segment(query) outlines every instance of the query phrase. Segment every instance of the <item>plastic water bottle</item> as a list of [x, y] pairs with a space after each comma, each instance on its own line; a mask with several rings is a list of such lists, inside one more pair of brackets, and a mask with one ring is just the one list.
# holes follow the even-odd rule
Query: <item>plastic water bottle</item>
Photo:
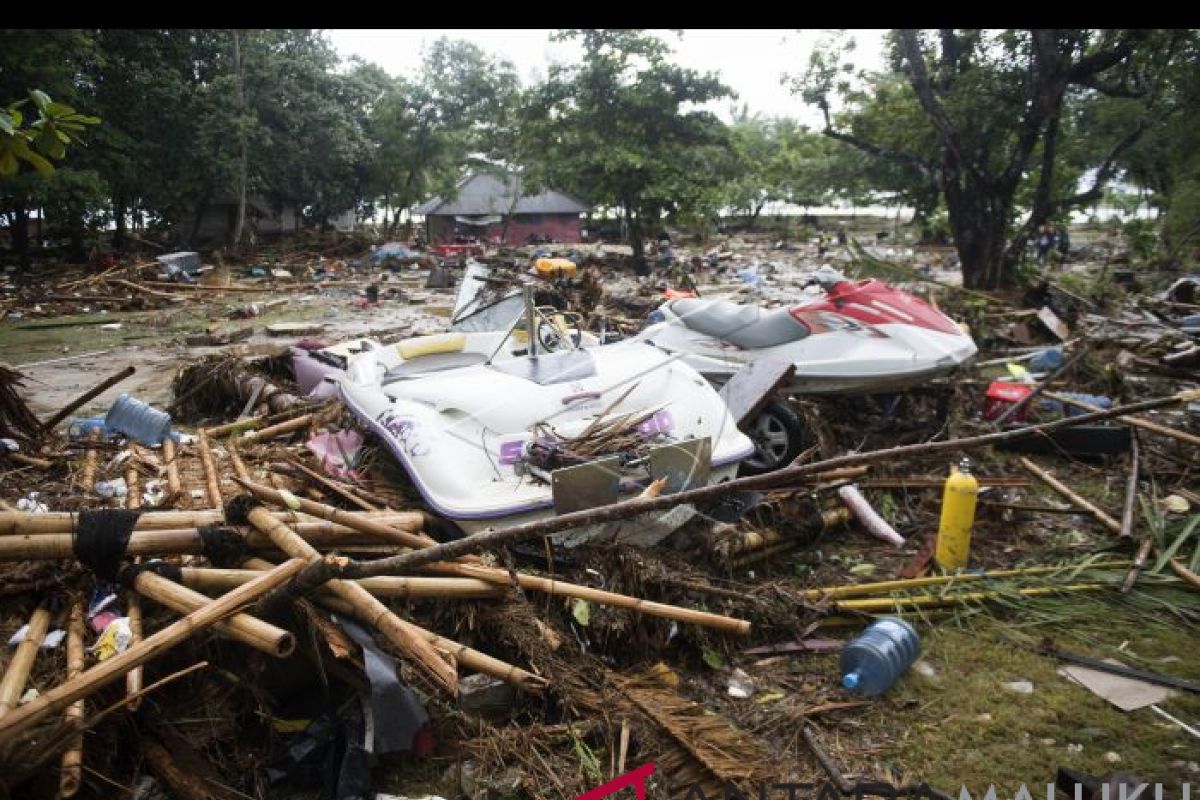
[[143, 402], [123, 393], [116, 400], [106, 416], [104, 423], [107, 430], [124, 434], [147, 446], [157, 445], [170, 435], [171, 417], [165, 412], [151, 407]]
[[1038, 352], [1029, 360], [1029, 368], [1035, 372], [1050, 372], [1062, 366], [1065, 362], [1065, 356], [1061, 348], [1053, 347]]
[[901, 619], [890, 617], [878, 620], [866, 629], [843, 649], [840, 659], [840, 668], [843, 675], [842, 683], [845, 688], [872, 697], [882, 694], [908, 669], [918, 656], [920, 651], [919, 637], [911, 625]]

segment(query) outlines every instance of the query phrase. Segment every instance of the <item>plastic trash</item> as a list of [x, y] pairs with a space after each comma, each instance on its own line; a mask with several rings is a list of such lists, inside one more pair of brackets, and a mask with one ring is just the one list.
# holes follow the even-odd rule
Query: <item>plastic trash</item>
[[35, 491], [31, 491], [25, 497], [21, 498], [17, 501], [17, 506], [18, 510], [28, 513], [40, 514], [49, 512], [49, 508], [46, 503], [40, 501], [41, 492]]
[[91, 418], [76, 418], [69, 423], [68, 430], [68, 435], [70, 439], [77, 440], [87, 438], [93, 430], [99, 430], [104, 438], [110, 433], [105, 426], [105, 417], [93, 417]]
[[127, 496], [128, 488], [123, 476], [110, 480], [103, 480], [96, 483], [94, 488], [97, 494], [102, 497], [111, 498], [115, 497], [119, 498]]
[[[1076, 416], [1086, 414], [1091, 412], [1081, 407], [1050, 399], [1046, 399], [1039, 402], [1039, 411], [1045, 414], [1061, 415], [1065, 412], [1066, 416]], [[1093, 395], [1084, 393], [1066, 392], [1058, 392], [1062, 396], [1077, 400], [1106, 410], [1112, 407], [1113, 399], [1106, 396]]]
[[396, 242], [391, 242], [381, 245], [375, 249], [371, 256], [372, 260], [375, 264], [381, 264], [391, 259], [406, 259], [417, 258], [420, 254], [414, 252], [402, 243]]
[[1037, 352], [1029, 361], [1029, 368], [1035, 372], [1050, 372], [1062, 366], [1065, 361], [1065, 357], [1061, 348], [1053, 347]]
[[133, 634], [128, 617], [117, 617], [107, 626], [90, 650], [97, 655], [97, 661], [102, 661], [128, 649], [133, 639]]
[[840, 669], [843, 675], [842, 684], [846, 689], [871, 697], [877, 696], [887, 691], [902, 674], [913, 664], [920, 652], [920, 642], [916, 631], [905, 621], [891, 616], [877, 621], [867, 628], [844, 648], [840, 657]]
[[126, 393], [122, 393], [113, 404], [105, 419], [105, 427], [112, 431], [124, 434], [147, 446], [157, 445], [171, 434], [171, 416], [165, 412], [154, 408], [132, 397]]
[[189, 282], [194, 281], [194, 275], [200, 271], [201, 265], [200, 255], [195, 252], [180, 251], [159, 256], [155, 259], [163, 265], [168, 278], [172, 280], [183, 280]]

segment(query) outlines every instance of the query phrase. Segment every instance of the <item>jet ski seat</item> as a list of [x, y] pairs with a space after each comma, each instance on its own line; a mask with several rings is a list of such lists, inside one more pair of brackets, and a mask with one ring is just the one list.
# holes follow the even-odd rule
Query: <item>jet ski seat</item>
[[769, 348], [804, 338], [809, 334], [808, 328], [789, 314], [788, 307], [768, 311], [755, 306], [742, 306], [724, 299], [676, 299], [669, 304], [670, 310], [678, 316], [686, 327], [703, 334], [715, 337], [745, 349]]

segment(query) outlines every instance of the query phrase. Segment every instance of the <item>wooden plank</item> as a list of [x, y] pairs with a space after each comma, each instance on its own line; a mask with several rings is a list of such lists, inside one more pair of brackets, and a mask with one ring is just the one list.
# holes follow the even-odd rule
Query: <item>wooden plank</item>
[[791, 378], [795, 370], [795, 363], [779, 359], [763, 358], [749, 363], [733, 376], [721, 389], [719, 393], [740, 427], [755, 417], [767, 402], [773, 392]]

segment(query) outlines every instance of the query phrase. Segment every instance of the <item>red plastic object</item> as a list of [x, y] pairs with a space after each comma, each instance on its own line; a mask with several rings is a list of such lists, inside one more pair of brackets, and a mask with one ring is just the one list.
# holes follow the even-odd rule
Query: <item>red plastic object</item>
[[480, 245], [476, 244], [440, 244], [430, 248], [430, 252], [436, 256], [444, 258], [458, 257], [464, 255], [469, 255], [482, 256], [484, 252], [484, 248]]
[[[1008, 407], [1018, 402], [1031, 393], [1033, 388], [1029, 385], [1000, 380], [995, 380], [989, 386], [985, 395], [985, 401], [983, 411], [983, 417], [987, 420], [994, 420], [1000, 417]], [[1015, 422], [1026, 422], [1031, 408], [1026, 406], [1009, 419]]]

